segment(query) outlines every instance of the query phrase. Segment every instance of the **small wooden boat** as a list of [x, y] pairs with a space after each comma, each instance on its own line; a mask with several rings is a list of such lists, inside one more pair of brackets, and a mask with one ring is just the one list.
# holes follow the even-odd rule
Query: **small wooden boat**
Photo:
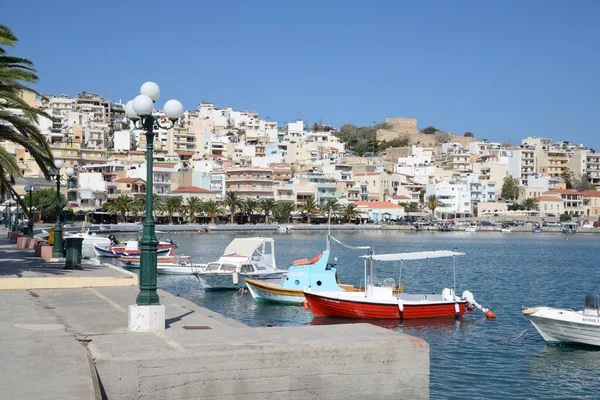
[[600, 346], [600, 296], [595, 294], [585, 296], [584, 307], [582, 311], [576, 311], [569, 309], [560, 309], [549, 307], [540, 307], [526, 308], [522, 312], [548, 344], [582, 344], [594, 346]]

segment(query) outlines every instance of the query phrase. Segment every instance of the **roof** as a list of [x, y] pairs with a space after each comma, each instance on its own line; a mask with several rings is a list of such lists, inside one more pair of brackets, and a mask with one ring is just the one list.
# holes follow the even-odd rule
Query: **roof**
[[396, 208], [400, 209], [405, 207], [401, 206], [393, 203], [381, 201], [359, 201], [353, 203], [358, 207], [380, 208]]
[[581, 191], [582, 196], [587, 197], [600, 197], [600, 192], [595, 190], [587, 190], [582, 192]]
[[145, 153], [144, 151], [136, 150], [132, 150], [128, 152], [128, 154], [135, 155], [144, 155]]
[[411, 199], [411, 197], [402, 195], [396, 195], [398, 196], [394, 196], [391, 198], [396, 199]]
[[180, 156], [192, 156], [193, 154], [193, 152], [187, 151], [181, 151], [176, 153]]
[[560, 197], [554, 196], [539, 196], [535, 198], [535, 200], [540, 201], [563, 201]]
[[251, 257], [255, 251], [259, 249], [263, 244], [265, 242], [272, 242], [274, 239], [266, 238], [255, 237], [253, 238], [237, 238], [232, 241], [226, 248], [223, 254], [225, 256], [238, 255], [242, 256]]
[[185, 187], [180, 187], [176, 189], [173, 190], [172, 193], [213, 193], [212, 191], [202, 188], [194, 186], [187, 186]]
[[139, 181], [145, 182], [143, 179], [139, 178], [121, 178], [119, 179], [118, 179], [114, 182], [121, 183], [133, 183]]
[[[370, 256], [373, 260], [382, 261], [397, 261], [412, 260], [429, 259], [446, 257], [461, 256], [467, 254], [451, 251], [440, 250], [436, 251], [432, 251], [418, 252], [406, 253], [384, 254]], [[369, 257], [368, 255], [363, 257]]]

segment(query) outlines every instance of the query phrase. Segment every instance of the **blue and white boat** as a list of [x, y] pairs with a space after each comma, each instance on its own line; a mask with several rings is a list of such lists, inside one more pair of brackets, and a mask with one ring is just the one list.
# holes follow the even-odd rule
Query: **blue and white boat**
[[[304, 290], [310, 289], [328, 291], [359, 291], [353, 286], [340, 284], [337, 277], [336, 259], [330, 261], [330, 239], [340, 243], [334, 238], [328, 235], [326, 250], [318, 254], [310, 260], [306, 259], [296, 260], [293, 265], [289, 267], [288, 272], [284, 279], [278, 283], [267, 282], [250, 279], [246, 279], [246, 285], [255, 300], [259, 300], [273, 302], [291, 304], [301, 304], [305, 301]], [[354, 249], [368, 249], [368, 247], [351, 247]]]

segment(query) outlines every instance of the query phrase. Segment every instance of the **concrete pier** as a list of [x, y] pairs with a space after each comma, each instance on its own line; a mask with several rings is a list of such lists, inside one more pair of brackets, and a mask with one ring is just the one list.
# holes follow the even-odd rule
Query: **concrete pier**
[[[94, 286], [87, 282], [85, 287], [64, 289], [0, 290], [1, 334], [11, 345], [4, 341], [0, 355], [0, 398], [57, 398], [160, 399], [195, 398], [228, 399], [361, 399], [367, 397], [381, 399], [429, 399], [429, 347], [423, 340], [368, 324], [251, 328], [160, 290], [161, 303], [166, 307], [166, 328], [163, 332], [142, 333], [129, 331], [127, 327], [127, 307], [135, 302], [137, 286]], [[0, 276], [9, 254], [0, 241]], [[37, 274], [43, 274], [40, 260]], [[13, 251], [11, 260], [18, 257]]]

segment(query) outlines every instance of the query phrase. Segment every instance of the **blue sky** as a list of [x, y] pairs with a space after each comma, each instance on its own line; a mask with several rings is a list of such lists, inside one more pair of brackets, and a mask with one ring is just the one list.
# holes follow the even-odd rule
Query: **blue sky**
[[42, 0], [0, 0], [1, 23], [9, 25], [21, 40], [13, 54], [33, 59], [41, 77], [37, 89], [45, 93], [76, 95], [83, 91], [98, 92], [113, 100], [134, 98], [143, 82], [151, 79], [161, 85], [160, 107], [169, 97], [181, 100], [186, 109], [193, 109], [203, 100], [213, 101], [217, 106], [251, 110], [282, 124], [299, 116], [311, 123], [319, 120], [337, 126], [346, 123], [365, 125], [391, 117], [416, 117], [420, 128], [430, 125], [457, 133], [471, 131], [481, 138], [501, 141], [505, 134], [514, 144], [527, 134], [579, 142], [600, 149], [600, 128], [597, 122], [600, 109], [600, 1], [590, 0], [564, 1], [351, 1], [144, 1], [136, 0], [92, 2], [64, 0], [57, 2]]

